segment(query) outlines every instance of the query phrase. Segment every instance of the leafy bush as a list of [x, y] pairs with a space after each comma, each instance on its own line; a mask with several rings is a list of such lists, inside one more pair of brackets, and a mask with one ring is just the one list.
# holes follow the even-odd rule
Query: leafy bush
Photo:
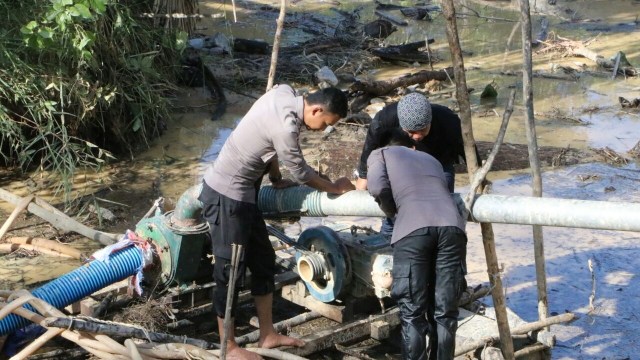
[[160, 132], [163, 119], [168, 116], [168, 95], [174, 88], [173, 83], [179, 69], [179, 55], [186, 42], [186, 34], [153, 27], [152, 21], [137, 18], [133, 15], [150, 10], [151, 0], [126, 1], [108, 0], [0, 0], [0, 12], [7, 15], [0, 24], [0, 156], [6, 165], [17, 165], [26, 170], [36, 165], [41, 169], [52, 171], [62, 176], [64, 188], [70, 189], [72, 176], [80, 166], [98, 168], [115, 155], [130, 153]]

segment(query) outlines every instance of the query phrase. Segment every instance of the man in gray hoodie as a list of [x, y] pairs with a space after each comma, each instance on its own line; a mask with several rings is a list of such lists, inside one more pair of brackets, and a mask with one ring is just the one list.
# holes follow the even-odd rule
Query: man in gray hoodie
[[[384, 135], [384, 144], [389, 144], [373, 151], [367, 160], [368, 174], [368, 190], [388, 217], [396, 217], [391, 240], [394, 261], [392, 270], [393, 280], [391, 296], [398, 304], [400, 310], [403, 358], [414, 360], [452, 360], [455, 352], [455, 334], [457, 329], [458, 301], [464, 283], [464, 269], [467, 239], [464, 231], [465, 224], [450, 193], [442, 166], [439, 161], [427, 153], [415, 150], [415, 142], [401, 129], [392, 129]], [[428, 333], [429, 339], [428, 348], [424, 338]]]
[[[232, 244], [244, 245], [244, 256], [240, 260], [240, 274], [247, 266], [252, 272], [251, 291], [255, 301], [260, 327], [259, 347], [272, 348], [284, 345], [293, 346], [303, 346], [304, 342], [275, 332], [272, 319], [272, 308], [275, 266], [275, 253], [269, 239], [265, 223], [257, 206], [257, 197], [263, 176], [267, 174], [274, 187], [284, 187], [296, 184], [303, 184], [328, 193], [341, 194], [355, 188], [349, 179], [344, 177], [332, 182], [321, 177], [304, 160], [299, 143], [299, 134], [303, 125], [310, 130], [321, 131], [347, 115], [347, 97], [341, 90], [334, 88], [323, 89], [304, 97], [297, 95], [289, 85], [278, 85], [257, 100], [226, 141], [217, 159], [204, 175], [203, 189], [199, 198], [203, 203], [203, 215], [209, 223], [214, 259], [214, 279], [217, 285], [213, 298], [221, 338], [223, 338], [225, 310], [229, 279]], [[253, 360], [262, 358], [238, 346], [232, 330], [228, 335], [227, 348], [227, 359]], [[293, 180], [283, 179], [279, 167], [279, 161], [289, 170]], [[238, 292], [237, 287], [234, 291], [232, 317]]]

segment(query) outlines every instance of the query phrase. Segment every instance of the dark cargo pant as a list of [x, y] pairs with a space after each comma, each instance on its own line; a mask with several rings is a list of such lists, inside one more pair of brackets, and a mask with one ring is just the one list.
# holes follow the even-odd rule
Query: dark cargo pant
[[[397, 301], [400, 310], [403, 359], [420, 360], [449, 360], [454, 358], [458, 311], [458, 300], [465, 284], [463, 267], [465, 263], [467, 238], [464, 232], [456, 227], [425, 227], [414, 232], [393, 244], [393, 283], [390, 296]], [[428, 348], [424, 337], [429, 334]]]

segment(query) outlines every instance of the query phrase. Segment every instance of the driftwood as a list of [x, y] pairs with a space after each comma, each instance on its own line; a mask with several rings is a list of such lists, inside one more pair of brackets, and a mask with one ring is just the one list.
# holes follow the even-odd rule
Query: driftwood
[[[584, 57], [594, 62], [600, 67], [609, 70], [616, 70], [613, 75], [621, 73], [627, 76], [637, 76], [638, 72], [636, 69], [625, 62], [626, 66], [622, 66], [623, 57], [623, 53], [618, 53], [615, 61], [607, 59], [601, 55], [587, 48], [587, 46], [594, 40], [582, 41], [576, 41], [564, 38], [558, 37], [558, 40], [540, 42], [545, 45], [545, 46], [537, 51], [537, 53], [554, 52], [552, 51], [564, 53], [569, 56]], [[619, 60], [621, 63], [617, 64]]]
[[[560, 315], [549, 317], [544, 320], [528, 323], [517, 327], [512, 330], [512, 335], [521, 335], [547, 327], [551, 325], [573, 321], [576, 317], [576, 315], [572, 313], [566, 313]], [[459, 356], [479, 348], [483, 347], [487, 344], [495, 343], [503, 338], [496, 336], [489, 336], [485, 338], [472, 340], [456, 348], [455, 356]]]
[[412, 62], [429, 63], [435, 62], [437, 60], [428, 52], [424, 52], [417, 50], [429, 44], [434, 43], [435, 39], [428, 39], [428, 41], [420, 41], [402, 45], [395, 45], [391, 46], [370, 48], [369, 52], [385, 60], [391, 60]]
[[350, 91], [355, 92], [363, 92], [373, 96], [381, 96], [389, 93], [399, 87], [406, 87], [414, 84], [423, 83], [432, 80], [446, 81], [453, 78], [453, 73], [452, 68], [446, 68], [441, 70], [433, 71], [424, 70], [416, 73], [403, 76], [388, 80], [371, 82], [357, 81], [351, 86]]
[[375, 13], [378, 16], [391, 22], [396, 25], [401, 26], [407, 26], [408, 24], [407, 22], [401, 19], [399, 19], [391, 15], [385, 13], [381, 11], [376, 10]]
[[104, 323], [81, 319], [75, 319], [63, 317], [50, 317], [45, 319], [43, 325], [49, 327], [53, 327], [76, 330], [86, 332], [97, 334], [103, 334], [112, 336], [142, 339], [154, 342], [167, 343], [175, 342], [193, 345], [206, 349], [210, 349], [219, 348], [219, 344], [208, 342], [204, 340], [189, 338], [188, 337], [148, 331], [140, 327], [128, 326], [121, 324]]
[[432, 20], [427, 9], [423, 7], [415, 7], [411, 8], [406, 8], [400, 9], [401, 13], [406, 17], [412, 18], [416, 20], [423, 20], [430, 21]]
[[270, 45], [266, 42], [257, 40], [253, 40], [238, 38], [234, 38], [233, 43], [233, 50], [238, 52], [242, 52], [250, 54], [262, 54], [264, 55], [269, 53]]
[[625, 165], [629, 162], [626, 158], [609, 147], [602, 148], [590, 148], [595, 152], [605, 158], [607, 162], [618, 165]]
[[[46, 250], [42, 252], [45, 252], [56, 255], [62, 255], [71, 257], [82, 260], [89, 257], [80, 251], [68, 245], [47, 239], [42, 238], [20, 237], [7, 238], [7, 242], [22, 247], [37, 251]], [[26, 248], [25, 245], [31, 245]]]
[[[531, 76], [538, 78], [544, 78], [557, 80], [574, 81], [578, 80], [578, 76], [574, 73], [557, 74], [544, 71], [533, 71]], [[522, 76], [522, 71], [502, 71], [498, 74], [509, 76]]]
[[377, 19], [368, 23], [363, 26], [363, 33], [367, 36], [378, 39], [383, 39], [388, 37], [392, 33], [398, 29], [389, 21], [384, 19]]

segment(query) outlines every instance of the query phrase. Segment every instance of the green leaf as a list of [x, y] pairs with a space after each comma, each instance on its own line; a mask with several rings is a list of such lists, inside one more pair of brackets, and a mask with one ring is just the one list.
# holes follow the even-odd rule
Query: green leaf
[[38, 35], [43, 38], [47, 39], [51, 39], [52, 38], [52, 34], [50, 30], [51, 29], [43, 29], [38, 31]]
[[92, 43], [93, 41], [93, 39], [91, 37], [84, 35], [81, 40], [80, 42], [77, 46], [77, 48], [81, 50], [85, 48], [87, 45]]
[[80, 14], [84, 19], [92, 19], [93, 17], [92, 13], [91, 12], [87, 6], [83, 4], [77, 4], [76, 3], [75, 8]]
[[81, 16], [80, 10], [76, 7], [78, 6], [71, 6], [67, 9], [67, 13], [74, 17], [78, 17]]
[[32, 21], [23, 27], [29, 30], [34, 30], [38, 25], [38, 23], [36, 21]]
[[88, 147], [93, 148], [98, 148], [98, 146], [88, 141], [85, 141], [85, 143]]
[[106, 10], [106, 2], [103, 0], [91, 0], [91, 5], [95, 10], [97, 13], [101, 14], [105, 12]]
[[132, 129], [135, 133], [136, 132], [141, 128], [142, 124], [142, 122], [140, 118], [138, 118], [133, 122]]

